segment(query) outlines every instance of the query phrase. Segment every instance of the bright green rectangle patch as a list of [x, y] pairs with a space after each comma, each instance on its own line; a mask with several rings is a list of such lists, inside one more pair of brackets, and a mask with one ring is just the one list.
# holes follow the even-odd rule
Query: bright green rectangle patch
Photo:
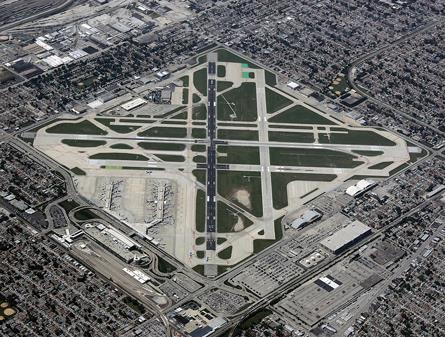
[[249, 76], [249, 72], [243, 72], [242, 74], [242, 78], [251, 78]]
[[242, 63], [242, 68], [249, 68], [249, 64], [247, 63]]

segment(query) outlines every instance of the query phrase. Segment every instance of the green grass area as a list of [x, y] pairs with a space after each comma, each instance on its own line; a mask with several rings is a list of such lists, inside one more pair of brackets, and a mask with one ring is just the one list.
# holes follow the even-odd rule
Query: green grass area
[[142, 132], [138, 133], [138, 136], [145, 137], [155, 137], [176, 138], [182, 138], [186, 137], [187, 133], [187, 129], [186, 128], [178, 127], [153, 127]]
[[234, 333], [233, 332], [232, 336], [237, 336], [242, 333], [240, 332], [246, 330], [253, 326], [258, 324], [266, 317], [272, 314], [272, 311], [267, 309], [262, 309], [250, 315], [237, 326]]
[[205, 251], [196, 251], [196, 254], [197, 258], [202, 259], [205, 257]]
[[193, 157], [193, 162], [198, 163], [206, 163], [207, 159], [206, 157], [201, 155], [198, 155]]
[[139, 154], [127, 153], [113, 152], [111, 153], [98, 153], [93, 155], [88, 158], [92, 159], [111, 160], [124, 160], [143, 161], [148, 161], [148, 158], [143, 155]]
[[242, 72], [242, 78], [245, 79], [254, 79], [255, 77], [255, 73], [253, 72], [244, 71], [246, 72]]
[[226, 260], [231, 258], [232, 252], [232, 246], [229, 246], [218, 253], [218, 257]]
[[296, 105], [276, 115], [269, 119], [269, 122], [274, 123], [281, 123], [304, 124], [314, 124], [335, 125], [336, 123], [324, 117], [320, 114], [316, 112], [301, 105]]
[[253, 63], [225, 49], [219, 49], [215, 52], [217, 52], [218, 58], [218, 62], [225, 62], [240, 63], [248, 65], [249, 68], [255, 69], [259, 69], [260, 67]]
[[217, 244], [220, 245], [224, 243], [224, 242], [228, 240], [225, 238], [220, 237], [218, 238], [217, 239]]
[[195, 244], [197, 245], [201, 245], [205, 243], [205, 237], [198, 237], [197, 239], [196, 237]]
[[203, 184], [204, 185], [206, 185], [206, 170], [204, 169], [196, 169], [192, 171], [193, 175], [196, 177], [197, 181]]
[[266, 84], [272, 87], [276, 86], [277, 82], [276, 77], [276, 75], [269, 71], [265, 70], [265, 80]]
[[75, 219], [79, 220], [80, 221], [86, 221], [94, 219], [99, 218], [95, 213], [90, 210], [85, 208], [75, 212], [74, 215]]
[[196, 230], [199, 232], [205, 232], [206, 218], [205, 216], [206, 212], [206, 194], [203, 190], [199, 190], [197, 191], [196, 204]]
[[146, 119], [134, 118], [122, 118], [121, 117], [120, 122], [125, 123], [135, 123], [146, 124], [150, 124], [155, 122], [155, 120]]
[[217, 81], [217, 92], [220, 92], [230, 88], [233, 86], [233, 82], [227, 81]]
[[226, 204], [222, 202], [217, 202], [217, 233], [227, 233], [236, 232], [235, 227], [239, 220], [244, 225], [239, 229], [248, 228], [253, 223], [241, 213]]
[[158, 270], [163, 273], [171, 273], [175, 271], [176, 269], [176, 267], [171, 264], [160, 256], [157, 256], [158, 262]]
[[164, 154], [160, 154], [156, 153], [155, 156], [164, 161], [171, 162], [184, 162], [185, 160], [184, 156], [178, 155]]
[[287, 187], [288, 184], [293, 181], [313, 181], [328, 182], [334, 180], [337, 176], [333, 174], [326, 174], [304, 173], [294, 173], [276, 172], [272, 172], [271, 175], [272, 184], [273, 206], [277, 210], [288, 206]]
[[146, 310], [142, 303], [140, 302], [136, 299], [129, 296], [125, 296], [122, 301], [128, 306], [136, 312], [142, 315], [143, 314], [147, 311]]
[[370, 157], [377, 156], [384, 154], [384, 152], [382, 151], [363, 150], [352, 150], [352, 152], [359, 155], [366, 156]]
[[287, 142], [304, 143], [314, 143], [315, 141], [314, 135], [313, 133], [305, 132], [290, 132], [276, 131], [273, 131], [269, 132], [269, 141]]
[[116, 133], [124, 134], [132, 132], [140, 128], [140, 126], [128, 125], [112, 125], [112, 123], [116, 121], [115, 120], [114, 118], [95, 118], [96, 121], [106, 126], [113, 131], [118, 132]]
[[194, 86], [203, 96], [207, 96], [207, 68], [203, 68], [199, 70], [194, 72], [193, 77], [193, 82]]
[[198, 138], [202, 139], [207, 137], [207, 130], [202, 128], [193, 128], [192, 131], [192, 137], [194, 138]]
[[388, 146], [392, 146], [396, 145], [394, 142], [383, 136], [373, 131], [367, 130], [348, 130], [347, 133], [331, 133], [327, 134], [321, 133], [319, 135], [319, 142], [323, 144], [340, 144], [363, 145], [371, 145]]
[[272, 113], [276, 112], [292, 104], [292, 100], [291, 100], [280, 94], [268, 88], [266, 88], [266, 101], [267, 113], [271, 114]]
[[71, 210], [80, 206], [77, 202], [73, 200], [68, 199], [59, 203], [59, 207], [60, 205], [65, 211], [68, 214]]
[[75, 167], [70, 170], [76, 175], [83, 176], [87, 175], [86, 174], [86, 172], [78, 167]]
[[331, 83], [329, 87], [329, 88], [335, 95], [339, 96], [345, 93], [350, 89], [347, 79], [347, 78], [343, 73], [343, 76], [337, 76]]
[[189, 76], [187, 75], [185, 76], [184, 76], [178, 79], [181, 80], [183, 82], [183, 86], [185, 87], [189, 87]]
[[260, 156], [258, 147], [242, 146], [233, 146], [219, 145], [217, 148], [218, 155], [217, 159], [217, 163], [228, 164], [247, 164], [260, 165]]
[[[262, 204], [261, 176], [259, 172], [226, 171], [219, 171], [217, 177], [217, 190], [220, 195], [242, 208], [250, 212], [255, 216], [260, 217], [263, 215]], [[236, 197], [237, 191], [247, 191], [250, 198], [250, 206], [242, 204]]]
[[427, 151], [424, 149], [422, 149], [420, 153], [409, 153], [410, 157], [410, 163], [413, 163], [422, 158], [428, 155], [428, 151]]
[[110, 146], [110, 148], [115, 149], [133, 149], [133, 147], [127, 144], [121, 143], [117, 143], [119, 144], [114, 144]]
[[313, 128], [312, 126], [298, 125], [289, 125], [273, 124], [269, 124], [269, 128], [287, 129], [304, 130], [313, 130]]
[[281, 223], [282, 217], [280, 218], [275, 220], [274, 223], [275, 236], [275, 240], [267, 239], [269, 240], [255, 239], [253, 242], [253, 251], [255, 254], [258, 253], [267, 248], [271, 245], [282, 239], [283, 235], [283, 231]]
[[195, 103], [193, 104], [200, 102], [201, 100], [200, 96], [194, 93], [193, 92], [192, 99], [192, 103]]
[[106, 141], [96, 140], [91, 140], [73, 139], [64, 139], [63, 138], [62, 143], [73, 147], [96, 147], [101, 146], [106, 144]]
[[372, 169], [383, 169], [394, 163], [393, 161], [385, 161], [387, 162], [382, 162], [371, 166], [367, 168]]
[[181, 151], [185, 150], [185, 144], [171, 143], [166, 143], [168, 142], [163, 143], [155, 142], [139, 142], [138, 145], [142, 148], [148, 150], [156, 150], [177, 151]]
[[189, 99], [188, 95], [189, 97], [189, 89], [185, 88], [183, 88], [182, 93], [182, 104], [188, 104]]
[[257, 115], [256, 87], [255, 83], [244, 82], [240, 87], [232, 89], [225, 93], [217, 97], [217, 114], [218, 120], [226, 120], [249, 121], [257, 121]]
[[186, 120], [188, 116], [188, 111], [186, 110], [179, 113], [178, 113], [171, 117], [171, 119], [176, 120]]
[[71, 134], [94, 135], [107, 135], [108, 133], [87, 120], [83, 120], [83, 121], [75, 123], [61, 123], [48, 128], [46, 131], [47, 133], [60, 134]]
[[226, 75], [226, 67], [223, 65], [218, 65], [217, 68], [217, 76], [220, 77], [225, 77]]
[[338, 168], [353, 168], [358, 166], [364, 162], [358, 161], [353, 161], [356, 157], [350, 154], [333, 150], [323, 149], [288, 148], [272, 147], [270, 149], [270, 160], [272, 165], [289, 166], [327, 167]]
[[192, 111], [192, 119], [195, 120], [206, 120], [207, 116], [207, 109], [205, 104], [200, 104], [196, 106], [193, 106]]
[[191, 146], [191, 150], [195, 152], [205, 152], [206, 150], [206, 145], [200, 144], [194, 144]]
[[225, 129], [218, 129], [217, 131], [217, 135], [219, 139], [225, 139], [246, 140], [257, 140], [259, 139], [258, 135], [258, 131], [250, 130], [245, 130]]

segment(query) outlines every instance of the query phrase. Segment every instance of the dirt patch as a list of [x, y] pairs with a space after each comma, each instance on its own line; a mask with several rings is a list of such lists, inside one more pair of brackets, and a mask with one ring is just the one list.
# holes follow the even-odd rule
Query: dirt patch
[[234, 225], [233, 230], [234, 232], [238, 232], [243, 230], [244, 228], [244, 222], [242, 218], [243, 217], [238, 216], [238, 220], [236, 224]]
[[246, 189], [242, 189], [240, 190], [236, 190], [232, 195], [232, 197], [235, 201], [249, 209], [251, 209], [252, 208], [250, 195], [249, 191], [245, 190]]

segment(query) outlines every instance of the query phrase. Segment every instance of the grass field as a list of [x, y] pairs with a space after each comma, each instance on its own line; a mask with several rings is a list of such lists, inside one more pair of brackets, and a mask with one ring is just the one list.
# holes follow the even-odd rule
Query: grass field
[[157, 137], [176, 138], [182, 138], [186, 137], [187, 132], [187, 128], [161, 127], [153, 127], [142, 132], [138, 133], [138, 136], [145, 137]]
[[277, 84], [276, 75], [269, 71], [265, 70], [265, 80], [266, 84], [272, 87], [276, 85]]
[[204, 169], [196, 169], [192, 171], [193, 175], [196, 177], [197, 181], [204, 185], [206, 184], [206, 170]]
[[274, 123], [282, 123], [305, 124], [314, 124], [333, 125], [337, 124], [332, 121], [324, 117], [318, 113], [301, 105], [297, 105], [290, 108], [269, 119], [269, 122]]
[[114, 152], [116, 153], [98, 153], [93, 155], [88, 158], [92, 159], [113, 160], [120, 160], [139, 161], [148, 161], [149, 159], [143, 155], [139, 154], [127, 153]]
[[220, 92], [227, 89], [231, 88], [233, 86], [233, 82], [227, 81], [217, 81], [217, 92]]
[[225, 164], [248, 164], [259, 165], [260, 161], [259, 148], [257, 147], [241, 146], [231, 146], [219, 145], [217, 149], [218, 155], [217, 162]]
[[200, 102], [201, 100], [200, 96], [194, 93], [192, 96], [192, 103], [195, 103], [193, 104]]
[[72, 139], [64, 139], [63, 138], [62, 143], [73, 147], [96, 147], [101, 146], [106, 144], [106, 141], [96, 140], [90, 140]]
[[79, 168], [79, 167], [75, 167], [70, 170], [76, 175], [82, 176], [86, 175], [86, 172]]
[[253, 63], [248, 61], [245, 59], [225, 49], [219, 49], [217, 50], [218, 60], [220, 62], [226, 62], [239, 63], [246, 64], [251, 68], [256, 69], [260, 69], [260, 67]]
[[206, 150], [206, 145], [200, 144], [194, 144], [191, 146], [191, 150], [195, 152], [205, 152]]
[[363, 150], [352, 150], [352, 152], [356, 154], [370, 157], [374, 156], [378, 156], [384, 154], [384, 152], [382, 151]]
[[291, 100], [276, 92], [268, 88], [266, 88], [266, 99], [267, 113], [271, 114], [282, 109], [291, 104], [292, 104], [292, 100]]
[[205, 104], [200, 104], [198, 105], [193, 107], [192, 110], [192, 119], [195, 120], [205, 120], [207, 117], [207, 109]]
[[389, 161], [385, 161], [387, 162], [382, 162], [371, 166], [367, 168], [372, 169], [383, 169], [390, 165], [394, 163], [395, 162]]
[[218, 138], [223, 139], [245, 140], [257, 140], [259, 139], [258, 135], [258, 131], [250, 130], [245, 130], [223, 129], [219, 129], [218, 128], [217, 133]]
[[156, 150], [177, 151], [183, 151], [185, 148], [185, 144], [172, 143], [168, 143], [148, 142], [139, 142], [138, 145], [142, 148], [148, 150]]
[[217, 114], [218, 120], [254, 121], [257, 121], [257, 112], [256, 89], [255, 83], [243, 83], [239, 88], [235, 88], [230, 90], [224, 94], [218, 96], [217, 101]]
[[78, 220], [82, 221], [86, 221], [98, 218], [97, 214], [88, 209], [82, 209], [74, 213], [74, 217]]
[[121, 143], [117, 143], [119, 144], [114, 144], [110, 146], [110, 148], [115, 149], [133, 149], [133, 147], [127, 144]]
[[[224, 171], [219, 171], [217, 178], [217, 190], [220, 195], [236, 204], [240, 207], [250, 212], [255, 216], [260, 217], [263, 215], [262, 204], [261, 176], [259, 172]], [[235, 198], [235, 193], [240, 190], [244, 190], [249, 193], [251, 205], [250, 207], [245, 206]]]
[[253, 241], [253, 251], [254, 253], [258, 253], [267, 248], [271, 245], [280, 240], [283, 236], [283, 231], [281, 223], [282, 217], [280, 218], [275, 220], [274, 223], [275, 236], [275, 240], [265, 240], [257, 239]]
[[232, 252], [232, 246], [230, 246], [226, 248], [225, 249], [218, 253], [218, 257], [222, 259], [226, 259], [226, 260], [231, 258]]
[[270, 149], [270, 160], [272, 165], [291, 166], [325, 167], [340, 168], [353, 168], [363, 163], [360, 161], [353, 161], [356, 157], [350, 154], [332, 150], [324, 149], [285, 148], [272, 147]]
[[155, 156], [164, 161], [171, 162], [184, 162], [185, 160], [185, 158], [184, 157], [179, 155], [163, 154], [155, 154]]
[[196, 237], [195, 243], [196, 245], [200, 245], [205, 243], [205, 238], [203, 237], [198, 237], [197, 239]]
[[205, 156], [201, 155], [198, 155], [193, 157], [193, 162], [198, 163], [206, 163], [207, 159]]
[[306, 143], [314, 143], [315, 139], [313, 133], [305, 132], [286, 132], [282, 131], [280, 132], [276, 131], [272, 131], [270, 132], [269, 133], [269, 141], [285, 142]]
[[252, 221], [248, 219], [242, 214], [226, 204], [222, 202], [217, 202], [217, 233], [228, 233], [235, 232], [234, 227], [237, 223], [239, 218], [241, 219], [244, 225], [244, 229], [252, 225]]
[[73, 134], [94, 135], [106, 135], [109, 133], [101, 129], [89, 121], [84, 119], [83, 121], [75, 123], [61, 123], [48, 128], [46, 131], [47, 133], [62, 134]]
[[194, 138], [198, 138], [202, 139], [207, 137], [207, 130], [202, 128], [193, 128], [192, 131], [192, 137]]
[[196, 230], [199, 232], [205, 232], [206, 219], [205, 214], [206, 216], [206, 194], [203, 190], [199, 190], [197, 191], [196, 204]]
[[184, 76], [178, 79], [181, 80], [183, 82], [183, 86], [185, 87], [189, 87], [189, 76], [187, 75], [185, 76]]
[[334, 180], [337, 176], [333, 174], [323, 174], [301, 173], [292, 173], [276, 172], [272, 172], [271, 175], [272, 184], [273, 206], [277, 210], [287, 206], [288, 204], [287, 190], [287, 186], [290, 182], [295, 181], [313, 181], [328, 182]]
[[185, 88], [183, 88], [182, 93], [182, 104], [186, 105], [187, 103], [188, 105], [189, 97], [188, 99], [189, 93], [189, 89]]
[[199, 70], [194, 72], [193, 77], [193, 82], [194, 86], [203, 96], [207, 96], [207, 68], [203, 68]]
[[223, 65], [218, 65], [217, 68], [217, 76], [220, 77], [225, 77], [226, 75], [226, 67]]
[[364, 145], [395, 146], [393, 145], [397, 145], [394, 142], [388, 139], [373, 131], [367, 130], [348, 130], [347, 133], [331, 133], [327, 134], [319, 133], [319, 142], [323, 144], [341, 144]]
[[112, 123], [116, 121], [115, 120], [114, 118], [95, 118], [95, 120], [106, 126], [113, 131], [118, 132], [116, 133], [124, 134], [129, 133], [136, 130], [140, 128], [140, 126], [126, 125], [112, 125]]

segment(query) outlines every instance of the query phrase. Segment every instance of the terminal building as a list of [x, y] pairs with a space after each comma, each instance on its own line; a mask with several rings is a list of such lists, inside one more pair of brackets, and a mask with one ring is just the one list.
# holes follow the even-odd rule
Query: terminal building
[[355, 221], [326, 238], [321, 241], [321, 245], [333, 253], [337, 254], [341, 252], [350, 247], [371, 233], [371, 228], [367, 226], [361, 222], [356, 220]]

